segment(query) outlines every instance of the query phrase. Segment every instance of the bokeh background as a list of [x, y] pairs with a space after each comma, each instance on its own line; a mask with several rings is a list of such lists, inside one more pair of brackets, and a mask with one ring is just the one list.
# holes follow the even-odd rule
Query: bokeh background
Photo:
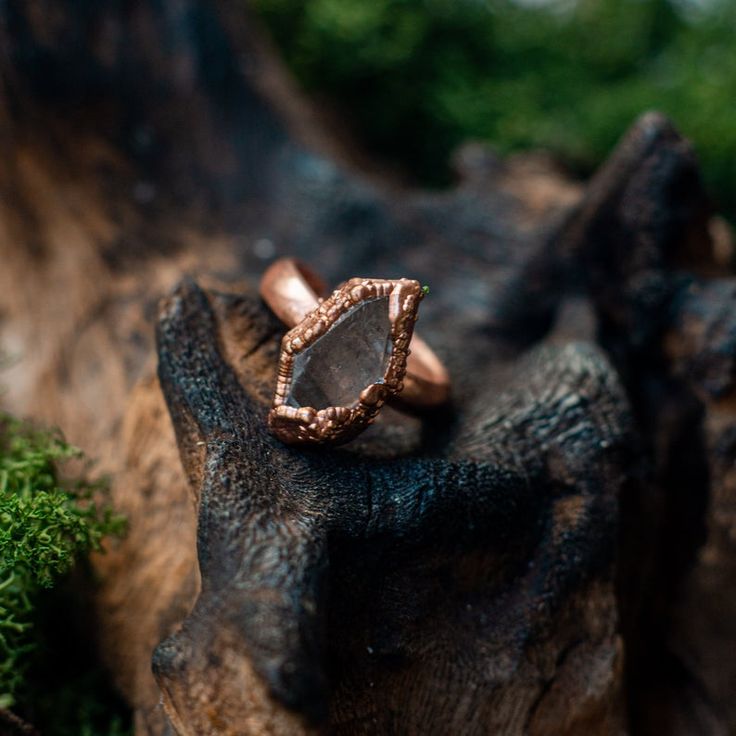
[[601, 162], [630, 123], [645, 109], [660, 109], [695, 143], [709, 188], [719, 208], [733, 220], [736, 215], [736, 2], [729, 0], [369, 0], [254, 0], [253, 4], [270, 31], [288, 65], [305, 88], [347, 123], [369, 150], [427, 185], [444, 185], [452, 178], [448, 163], [452, 149], [467, 138], [487, 140], [501, 153], [542, 148], [552, 153], [575, 174], [585, 178]]

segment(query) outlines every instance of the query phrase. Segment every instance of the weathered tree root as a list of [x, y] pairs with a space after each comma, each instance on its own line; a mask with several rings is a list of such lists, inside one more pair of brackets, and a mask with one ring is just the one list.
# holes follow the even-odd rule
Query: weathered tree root
[[[474, 399], [477, 406], [442, 451], [383, 461], [342, 451], [298, 451], [282, 446], [264, 431], [266, 405], [252, 398], [219, 351], [217, 322], [205, 292], [188, 282], [165, 302], [159, 330], [160, 380], [178, 431], [179, 446], [199, 499], [198, 547], [203, 590], [181, 630], [160, 645], [153, 666], [172, 719], [182, 733], [205, 733], [215, 726], [237, 732], [253, 705], [237, 694], [248, 691], [255, 671], [278, 702], [317, 724], [328, 714], [327, 680], [333, 684], [329, 729], [338, 733], [486, 733], [491, 723], [503, 733], [520, 733], [545, 710], [564, 711], [571, 728], [595, 709], [606, 713], [598, 724], [613, 734], [619, 714], [608, 714], [618, 686], [619, 651], [611, 580], [618, 495], [628, 443], [626, 401], [608, 364], [596, 350], [583, 344], [543, 348], [520, 360], [514, 380]], [[571, 661], [579, 660], [598, 672], [598, 691], [579, 700], [547, 688]], [[253, 319], [247, 341], [273, 353], [275, 339], [261, 320]], [[256, 312], [264, 308], [235, 301], [222, 310]], [[207, 710], [192, 694], [206, 690]]]
[[[3, 376], [13, 410], [56, 423], [115, 477], [115, 502], [130, 518], [130, 535], [95, 561], [100, 582], [94, 596], [100, 650], [136, 714], [136, 733], [284, 734], [326, 731], [349, 734], [727, 734], [736, 727], [734, 659], [725, 655], [736, 638], [734, 519], [734, 280], [709, 238], [709, 211], [691, 148], [660, 115], [643, 116], [584, 190], [534, 157], [501, 161], [483, 148], [468, 146], [457, 157], [460, 182], [452, 191], [428, 194], [361, 177], [289, 85], [239, 2], [139, 2], [130, 8], [97, 3], [81, 16], [76, 3], [58, 2], [52, 15], [11, 0], [0, 11], [0, 248], [0, 345], [20, 358]], [[374, 428], [340, 451], [286, 449], [266, 434], [264, 423], [282, 328], [253, 294], [264, 265], [258, 245], [313, 261], [333, 283], [350, 276], [415, 277], [433, 288], [422, 306], [421, 331], [446, 361], [455, 384], [451, 408], [423, 418], [386, 411]], [[156, 301], [165, 292], [158, 328], [159, 386], [152, 363]]]

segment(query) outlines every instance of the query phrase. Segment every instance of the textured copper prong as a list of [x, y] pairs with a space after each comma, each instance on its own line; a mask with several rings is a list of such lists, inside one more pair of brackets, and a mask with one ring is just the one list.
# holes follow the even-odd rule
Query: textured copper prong
[[[409, 345], [423, 292], [418, 282], [406, 279], [390, 280], [353, 278], [344, 284], [323, 301], [283, 338], [273, 405], [268, 417], [268, 424], [271, 431], [283, 441], [290, 444], [309, 443], [328, 443], [337, 444], [349, 441], [371, 423], [387, 398], [400, 392], [404, 382]], [[350, 407], [333, 406], [318, 410], [309, 407], [295, 408], [286, 404], [291, 386], [294, 360], [296, 355], [310, 346], [323, 335], [346, 313], [360, 303], [377, 297], [389, 297], [389, 319], [391, 323], [392, 352], [382, 382], [371, 384], [365, 388]]]

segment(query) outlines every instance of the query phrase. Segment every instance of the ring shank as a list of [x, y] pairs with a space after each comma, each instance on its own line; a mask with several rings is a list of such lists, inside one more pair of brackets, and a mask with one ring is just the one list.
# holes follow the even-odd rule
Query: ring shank
[[[327, 295], [327, 287], [323, 280], [305, 264], [291, 258], [283, 258], [272, 263], [263, 275], [260, 285], [260, 294], [271, 309], [289, 328], [296, 326], [319, 305], [321, 299]], [[439, 359], [427, 344], [415, 333], [411, 340], [403, 389], [399, 397], [401, 402], [420, 407], [433, 407], [445, 403], [449, 397], [449, 375]]]
[[320, 298], [326, 297], [327, 287], [323, 280], [306, 265], [291, 258], [283, 258], [272, 263], [263, 275], [260, 284], [260, 294], [277, 317], [290, 328], [298, 324], [319, 305]]

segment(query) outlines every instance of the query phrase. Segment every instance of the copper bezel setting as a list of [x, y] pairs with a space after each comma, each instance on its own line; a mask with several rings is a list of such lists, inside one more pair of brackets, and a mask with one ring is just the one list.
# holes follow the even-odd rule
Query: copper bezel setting
[[[276, 387], [273, 404], [268, 416], [269, 430], [282, 441], [289, 444], [341, 444], [353, 438], [372, 422], [388, 397], [398, 395], [402, 390], [410, 344], [420, 302], [424, 294], [418, 281], [406, 279], [391, 280], [363, 278], [353, 278], [346, 282], [325, 299], [297, 325], [286, 333], [282, 340]], [[286, 404], [292, 383], [294, 358], [321, 338], [339, 319], [361, 303], [381, 297], [388, 297], [389, 318], [391, 325], [392, 352], [382, 382], [370, 384], [364, 388], [351, 406], [332, 406], [317, 410], [311, 407], [293, 407]]]

